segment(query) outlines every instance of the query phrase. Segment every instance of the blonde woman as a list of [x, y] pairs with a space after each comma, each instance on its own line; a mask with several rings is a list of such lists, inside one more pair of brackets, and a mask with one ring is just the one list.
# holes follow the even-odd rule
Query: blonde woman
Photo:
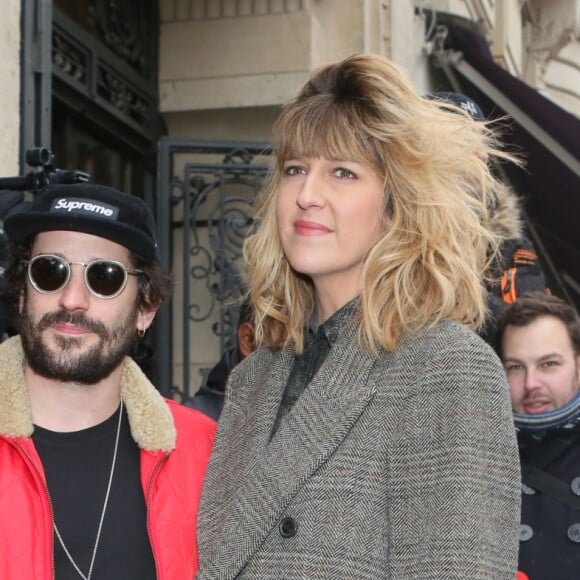
[[297, 97], [284, 108], [275, 127], [275, 163], [256, 209], [257, 227], [245, 247], [258, 350], [233, 371], [205, 484], [199, 518], [200, 580], [237, 578], [274, 579], [513, 579], [516, 573], [519, 515], [519, 466], [507, 385], [499, 360], [474, 332], [485, 318], [485, 292], [482, 282], [487, 251], [497, 243], [485, 225], [496, 183], [477, 151], [498, 155], [487, 133], [473, 132], [471, 119], [420, 97], [394, 64], [378, 56], [358, 55], [314, 72]]

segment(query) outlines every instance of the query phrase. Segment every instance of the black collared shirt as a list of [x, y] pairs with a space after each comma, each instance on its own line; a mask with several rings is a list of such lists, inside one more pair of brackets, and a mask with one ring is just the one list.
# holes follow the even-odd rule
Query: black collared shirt
[[355, 298], [337, 311], [323, 323], [317, 327], [312, 324], [306, 329], [303, 353], [295, 357], [294, 363], [284, 390], [276, 419], [271, 432], [270, 439], [274, 436], [283, 418], [287, 415], [322, 365], [330, 350], [337, 340], [341, 331], [359, 307], [360, 299]]

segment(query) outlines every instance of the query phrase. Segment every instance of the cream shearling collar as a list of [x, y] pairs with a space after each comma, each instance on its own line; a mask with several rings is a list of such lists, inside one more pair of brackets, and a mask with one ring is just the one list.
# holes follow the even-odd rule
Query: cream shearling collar
[[[171, 452], [175, 447], [176, 432], [171, 413], [161, 394], [155, 389], [135, 362], [126, 357], [121, 380], [121, 394], [127, 410], [131, 432], [135, 441], [142, 450]], [[0, 344], [0, 435], [12, 438], [21, 437], [30, 437], [34, 429], [28, 392], [24, 380], [23, 366], [24, 358], [20, 337], [15, 336]]]

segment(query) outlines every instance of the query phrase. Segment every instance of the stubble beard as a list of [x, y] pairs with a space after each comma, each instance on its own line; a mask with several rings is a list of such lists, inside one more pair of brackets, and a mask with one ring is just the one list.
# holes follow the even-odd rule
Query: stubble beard
[[[138, 313], [136, 307], [124, 318], [108, 329], [102, 322], [88, 318], [82, 313], [74, 313], [59, 311], [46, 314], [38, 321], [34, 320], [27, 311], [25, 303], [20, 320], [20, 334], [26, 362], [35, 373], [48, 379], [85, 385], [93, 385], [110, 375], [134, 349], [137, 339], [135, 328]], [[57, 323], [64, 323], [78, 325], [94, 333], [99, 339], [97, 343], [83, 350], [83, 337], [53, 335], [54, 347], [50, 347], [43, 338], [44, 331]]]

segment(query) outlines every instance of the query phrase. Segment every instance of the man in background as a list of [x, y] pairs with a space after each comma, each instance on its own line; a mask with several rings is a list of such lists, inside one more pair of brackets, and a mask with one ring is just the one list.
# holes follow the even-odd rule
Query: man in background
[[503, 362], [510, 388], [522, 468], [522, 519], [520, 538], [519, 569], [527, 574], [530, 580], [569, 580], [577, 577], [580, 567], [580, 320], [574, 308], [559, 298], [541, 293], [530, 293], [519, 298], [503, 314], [498, 323], [497, 350]]

